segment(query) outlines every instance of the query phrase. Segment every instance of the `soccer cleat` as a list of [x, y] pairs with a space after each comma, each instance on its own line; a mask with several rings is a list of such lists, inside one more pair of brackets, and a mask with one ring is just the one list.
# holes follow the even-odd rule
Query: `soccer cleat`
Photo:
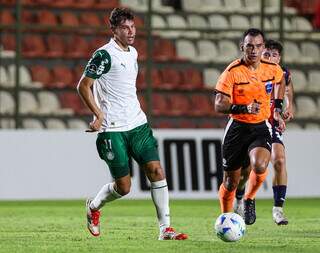
[[244, 218], [245, 222], [247, 225], [251, 225], [255, 223], [256, 219], [255, 203], [255, 199], [248, 199], [244, 200]]
[[238, 214], [243, 218], [244, 218], [244, 200], [242, 199], [236, 199], [234, 203], [234, 212]]
[[87, 227], [90, 232], [93, 236], [99, 236], [100, 234], [100, 220], [99, 222], [100, 215], [100, 211], [98, 210], [92, 210], [90, 207], [91, 199], [89, 199], [86, 201], [87, 219]]
[[178, 233], [171, 227], [166, 227], [162, 233], [160, 233], [158, 240], [184, 240], [188, 239], [188, 235], [183, 233]]
[[274, 222], [278, 225], [287, 225], [288, 223], [288, 221], [284, 214], [283, 209], [282, 207], [273, 207], [272, 214]]

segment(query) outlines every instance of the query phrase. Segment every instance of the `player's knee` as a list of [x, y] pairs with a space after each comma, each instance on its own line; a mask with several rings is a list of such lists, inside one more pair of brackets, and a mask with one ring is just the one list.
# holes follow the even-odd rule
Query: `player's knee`
[[227, 178], [224, 183], [225, 188], [229, 191], [233, 191], [237, 188], [238, 184], [238, 182], [234, 180], [230, 179], [232, 178]]
[[274, 169], [278, 172], [279, 172], [285, 168], [285, 158], [283, 157], [279, 157], [273, 161]]
[[164, 172], [161, 166], [151, 166], [153, 167], [149, 167], [146, 171], [147, 175], [150, 180], [155, 181], [161, 180], [165, 178], [164, 173]]
[[260, 174], [264, 173], [267, 167], [269, 162], [268, 159], [256, 159], [252, 164], [252, 166], [254, 170], [257, 174]]
[[130, 192], [131, 186], [130, 184], [118, 184], [117, 183], [116, 188], [117, 193], [118, 193], [123, 196], [127, 195]]

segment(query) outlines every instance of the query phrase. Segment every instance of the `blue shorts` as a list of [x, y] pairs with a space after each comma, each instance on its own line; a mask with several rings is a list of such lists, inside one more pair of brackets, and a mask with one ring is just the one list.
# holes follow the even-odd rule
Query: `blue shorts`
[[277, 130], [275, 125], [273, 123], [272, 128], [272, 143], [278, 143], [283, 145], [284, 146], [283, 140], [283, 136], [281, 132]]

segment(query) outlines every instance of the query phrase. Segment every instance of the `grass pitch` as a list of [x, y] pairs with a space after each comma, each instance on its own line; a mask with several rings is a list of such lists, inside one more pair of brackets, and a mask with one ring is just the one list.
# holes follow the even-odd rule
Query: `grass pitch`
[[10, 253], [17, 252], [25, 253], [30, 252], [34, 253], [43, 252], [71, 253], [92, 252], [122, 252], [181, 252], [185, 253], [194, 252], [217, 252], [254, 253], [275, 252], [287, 253], [296, 252], [303, 253], [307, 252], [314, 253], [320, 252], [320, 199], [288, 199], [285, 208], [289, 221], [289, 226], [278, 226], [273, 223], [271, 215], [272, 201], [257, 199], [257, 220], [255, 224], [247, 227], [246, 235], [237, 243], [226, 243], [217, 238], [213, 231], [213, 225], [216, 218], [219, 214], [219, 206], [217, 201], [211, 200], [181, 200], [171, 201], [171, 208], [172, 224], [177, 230], [189, 233], [189, 241], [157, 241], [158, 230], [154, 207], [151, 200], [126, 200], [116, 201], [105, 206], [102, 211], [101, 227], [102, 233], [100, 237], [96, 238], [90, 235], [86, 228], [84, 201], [0, 201], [0, 252]]

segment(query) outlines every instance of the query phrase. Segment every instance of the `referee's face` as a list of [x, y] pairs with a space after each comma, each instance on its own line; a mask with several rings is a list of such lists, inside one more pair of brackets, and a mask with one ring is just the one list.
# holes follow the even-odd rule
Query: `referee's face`
[[121, 44], [121, 46], [125, 48], [129, 46], [127, 45], [132, 45], [134, 42], [135, 37], [136, 33], [136, 28], [133, 20], [125, 20], [113, 30], [116, 41]]
[[251, 65], [259, 63], [261, 58], [262, 53], [264, 49], [264, 42], [263, 38], [260, 34], [256, 36], [255, 36], [248, 34], [244, 39], [243, 44], [243, 48], [244, 58], [247, 63], [247, 64]]

